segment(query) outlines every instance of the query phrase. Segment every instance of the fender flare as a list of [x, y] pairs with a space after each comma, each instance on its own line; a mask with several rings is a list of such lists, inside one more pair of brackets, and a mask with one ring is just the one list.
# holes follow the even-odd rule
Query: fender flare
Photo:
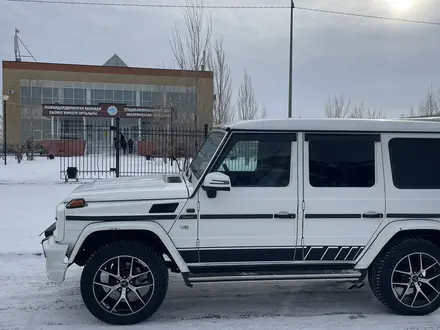
[[367, 269], [386, 244], [399, 232], [415, 230], [429, 230], [440, 231], [440, 223], [438, 220], [428, 219], [412, 219], [410, 220], [400, 220], [394, 221], [388, 224], [379, 231], [377, 235], [357, 259], [354, 269]]
[[155, 222], [145, 222], [131, 223], [120, 221], [116, 221], [112, 222], [99, 222], [90, 224], [83, 229], [75, 244], [69, 257], [68, 263], [72, 264], [82, 245], [89, 235], [96, 232], [103, 231], [118, 231], [129, 230], [148, 231], [157, 235], [168, 251], [175, 262], [180, 271], [183, 273], [189, 272], [188, 266], [178, 251], [176, 247], [164, 229], [160, 225]]

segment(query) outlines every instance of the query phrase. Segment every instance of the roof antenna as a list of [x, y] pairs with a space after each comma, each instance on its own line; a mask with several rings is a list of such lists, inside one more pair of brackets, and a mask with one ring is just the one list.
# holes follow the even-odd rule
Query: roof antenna
[[[20, 62], [22, 61], [22, 57], [28, 57], [32, 58], [36, 63], [37, 61], [30, 51], [23, 42], [18, 35], [21, 32], [16, 28], [15, 27], [14, 41], [14, 45], [15, 61]], [[20, 48], [20, 43], [26, 50], [29, 55], [21, 55]]]

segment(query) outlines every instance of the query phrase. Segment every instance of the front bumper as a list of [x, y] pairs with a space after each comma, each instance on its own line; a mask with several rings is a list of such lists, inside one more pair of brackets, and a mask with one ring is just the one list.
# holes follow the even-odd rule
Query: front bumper
[[68, 267], [68, 263], [65, 263], [65, 259], [68, 246], [67, 244], [59, 244], [55, 242], [54, 236], [48, 236], [47, 238], [43, 239], [41, 243], [44, 255], [46, 259], [46, 272], [49, 280], [53, 281], [60, 282], [64, 281], [66, 271]]

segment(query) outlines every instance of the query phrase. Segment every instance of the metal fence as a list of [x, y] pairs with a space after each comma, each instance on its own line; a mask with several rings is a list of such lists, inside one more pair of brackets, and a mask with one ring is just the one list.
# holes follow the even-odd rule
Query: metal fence
[[110, 125], [108, 121], [95, 121], [91, 124], [85, 126], [80, 123], [62, 126], [59, 140], [54, 140], [49, 148], [60, 160], [60, 178], [64, 180], [71, 179], [90, 179], [109, 178], [123, 176], [134, 176], [158, 173], [175, 173], [183, 170], [195, 154], [207, 136], [208, 130], [207, 124], [204, 128], [169, 127], [141, 128], [137, 126], [121, 126], [119, 118], [115, 118], [115, 126]]

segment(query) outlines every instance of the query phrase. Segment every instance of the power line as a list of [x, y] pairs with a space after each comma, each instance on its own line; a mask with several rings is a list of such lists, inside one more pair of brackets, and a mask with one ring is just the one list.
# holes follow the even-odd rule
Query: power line
[[[87, 5], [106, 6], [129, 7], [140, 7], [163, 8], [197, 8], [201, 6], [196, 5], [174, 4], [146, 4], [138, 3], [140, 4], [132, 3], [109, 3], [89, 1], [49, 0], [5, 0], [3, 1], [14, 2], [34, 3], [45, 4], [53, 4], [76, 5]], [[246, 6], [216, 5], [203, 5], [202, 7], [212, 9], [281, 9], [290, 8], [290, 6], [272, 6], [268, 5], [250, 6]]]
[[308, 11], [312, 11], [316, 12], [332, 14], [349, 16], [365, 18], [376, 19], [395, 21], [410, 23], [424, 24], [440, 26], [440, 22], [434, 22], [430, 21], [418, 20], [403, 19], [380, 16], [361, 14], [343, 12], [326, 10], [310, 8], [300, 7], [294, 7], [297, 9]]
[[[159, 4], [125, 3], [109, 3], [89, 1], [51, 0], [2, 0], [9, 2], [34, 3], [39, 4], [49, 4], [72, 5], [95, 6], [120, 7], [136, 7], [159, 8], [193, 8], [200, 7], [196, 5], [174, 4], [176, 5], [168, 4]], [[350, 16], [355, 17], [373, 19], [419, 24], [440, 26], [440, 22], [396, 18], [381, 16], [335, 11], [304, 7], [295, 7], [296, 10], [301, 10], [336, 15]], [[224, 5], [203, 5], [203, 8], [212, 9], [290, 9], [290, 6], [280, 6], [260, 5], [256, 6]]]

